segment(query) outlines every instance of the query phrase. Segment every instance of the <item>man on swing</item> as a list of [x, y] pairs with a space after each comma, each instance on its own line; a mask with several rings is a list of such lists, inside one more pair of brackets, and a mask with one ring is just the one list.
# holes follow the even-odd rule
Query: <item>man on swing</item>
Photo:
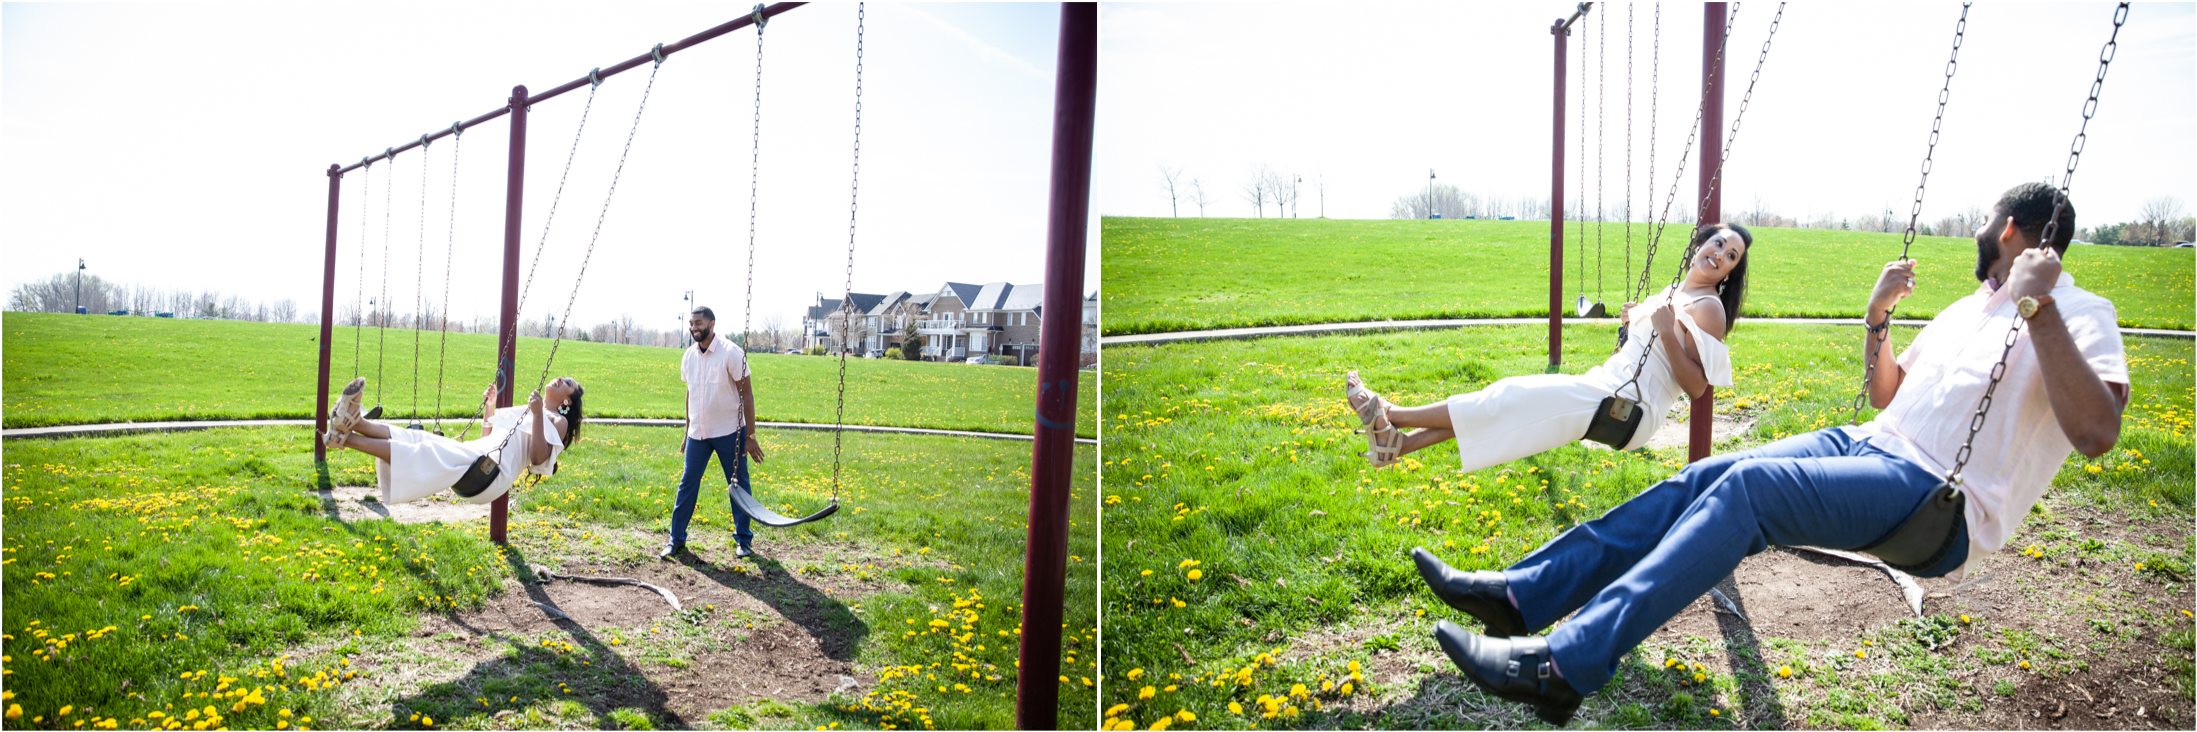
[[[2060, 265], [2075, 226], [2072, 203], [2063, 203], [2049, 248], [2040, 245], [2057, 196], [2050, 186], [2029, 182], [2005, 192], [1977, 239], [1979, 289], [1939, 312], [1899, 357], [1866, 341], [1887, 338], [1889, 308], [1914, 291], [1914, 261], [1887, 263], [1868, 302], [1863, 358], [1877, 358], [1867, 389], [1880, 413], [1869, 424], [1825, 429], [1694, 463], [1601, 516], [1565, 532], [1503, 571], [1459, 572], [1421, 548], [1413, 553], [1423, 577], [1445, 602], [1487, 624], [1484, 636], [1444, 621], [1434, 630], [1438, 642], [1464, 675], [1492, 694], [1534, 706], [1541, 719], [1562, 726], [1583, 699], [1609, 682], [1622, 656], [1737, 567], [1743, 558], [1777, 544], [1866, 550], [1897, 534], [1959, 465], [1965, 506], [1931, 545], [1943, 548], [1909, 573], [1932, 578], [1963, 570], [1972, 558], [2002, 548], [2072, 450], [2094, 458], [2114, 448], [2129, 393], [2127, 366], [2112, 302], [2077, 287]], [[2005, 367], [1980, 430], [1971, 437], [1971, 419], [2004, 353]], [[1543, 638], [1530, 635], [1576, 610], [1571, 620]], [[2009, 351], [2008, 332], [2020, 321], [2025, 326]]]
[[659, 557], [670, 560], [685, 552], [687, 529], [698, 500], [700, 481], [714, 452], [728, 481], [728, 500], [735, 519], [736, 558], [752, 557], [750, 518], [737, 501], [730, 501], [730, 491], [750, 491], [746, 458], [762, 462], [766, 457], [755, 436], [756, 422], [749, 368], [743, 349], [714, 332], [715, 318], [711, 307], [696, 307], [690, 314], [689, 331], [695, 343], [682, 354], [681, 375], [686, 385], [685, 431], [680, 450], [686, 461], [675, 499], [668, 542]]

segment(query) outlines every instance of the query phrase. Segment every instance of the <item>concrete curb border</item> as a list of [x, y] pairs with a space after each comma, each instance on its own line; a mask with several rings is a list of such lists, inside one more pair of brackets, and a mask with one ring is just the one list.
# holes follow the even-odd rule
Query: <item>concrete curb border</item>
[[[65, 438], [149, 432], [174, 432], [237, 427], [290, 426], [312, 427], [316, 421], [307, 419], [271, 420], [181, 421], [88, 424], [0, 430], [0, 439]], [[916, 428], [845, 425], [845, 431], [881, 434], [906, 434], [1020, 441], [1033, 441], [1032, 435]], [[597, 418], [586, 420], [590, 423], [629, 426], [676, 427], [682, 424], [681, 420], [622, 418]], [[833, 431], [835, 425], [808, 423], [760, 422], [759, 427], [796, 430]], [[1077, 438], [1077, 444], [1096, 445], [1097, 439]]]
[[[1544, 317], [1536, 318], [1446, 319], [1352, 322], [1187, 331], [1103, 337], [1100, 346], [1162, 345], [1171, 343], [1251, 339], [1268, 337], [1333, 335], [1388, 331], [1427, 330], [1506, 325], [1544, 325], [1549, 321]], [[1745, 321], [1749, 327], [1763, 323], [1861, 326], [1861, 319], [1809, 318], [1752, 318]], [[2122, 335], [2177, 338], [2197, 341], [2197, 331], [2122, 328]], [[1614, 319], [1565, 319], [1566, 324], [1615, 324]], [[1929, 320], [1895, 319], [1892, 324], [1904, 327], [1920, 327], [1928, 324]]]

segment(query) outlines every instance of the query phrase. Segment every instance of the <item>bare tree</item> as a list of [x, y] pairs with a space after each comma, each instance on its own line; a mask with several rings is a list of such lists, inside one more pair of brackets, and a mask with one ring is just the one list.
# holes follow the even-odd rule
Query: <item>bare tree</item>
[[773, 351], [783, 350], [787, 329], [784, 322], [784, 315], [774, 313], [764, 318], [762, 324], [762, 334], [768, 345], [768, 350]]
[[1267, 172], [1263, 167], [1253, 173], [1249, 181], [1240, 190], [1247, 201], [1251, 202], [1254, 208], [1255, 217], [1263, 219], [1263, 207], [1269, 197], [1270, 192], [1267, 186]]
[[1204, 217], [1204, 208], [1214, 202], [1208, 193], [1203, 187], [1201, 181], [1193, 178], [1188, 184], [1190, 189], [1189, 198], [1198, 208], [1200, 218]]
[[1269, 198], [1274, 201], [1277, 207], [1277, 217], [1287, 217], [1291, 207], [1296, 200], [1296, 187], [1293, 183], [1291, 175], [1267, 169], [1260, 174], [1269, 193]]
[[285, 298], [274, 303], [272, 310], [272, 318], [279, 322], [296, 322], [297, 306], [293, 299]]
[[1160, 175], [1162, 186], [1169, 197], [1170, 201], [1171, 216], [1179, 216], [1177, 209], [1177, 203], [1180, 199], [1181, 195], [1178, 190], [1178, 182], [1182, 171], [1178, 168], [1171, 168], [1163, 164], [1158, 166], [1158, 171]]
[[2172, 243], [2180, 232], [2179, 224], [2184, 215], [2183, 203], [2173, 197], [2159, 197], [2146, 201], [2139, 210], [2138, 220], [2129, 224], [2122, 232], [2122, 239], [2131, 244], [2158, 246]]

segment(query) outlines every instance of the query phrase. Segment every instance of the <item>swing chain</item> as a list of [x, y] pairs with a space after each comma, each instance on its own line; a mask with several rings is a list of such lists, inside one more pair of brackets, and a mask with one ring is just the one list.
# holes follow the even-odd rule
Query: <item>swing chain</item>
[[852, 303], [852, 277], [854, 261], [856, 218], [859, 187], [859, 163], [861, 120], [861, 87], [864, 23], [866, 16], [866, 3], [857, 3], [857, 38], [855, 80], [855, 107], [853, 157], [850, 191], [850, 214], [848, 255], [846, 267], [846, 286], [842, 306], [846, 311], [840, 347], [839, 380], [835, 413], [837, 428], [834, 432], [833, 503], [838, 503], [841, 482], [846, 382], [847, 341], [852, 332], [852, 320], [855, 316]]
[[[1709, 199], [1717, 194], [1722, 171], [1740, 129], [1740, 124], [1748, 107], [1775, 34], [1779, 26], [1785, 4], [1781, 2], [1769, 28], [1768, 34], [1758, 56], [1758, 61], [1751, 74], [1748, 85], [1725, 140], [1716, 169], [1712, 171], [1709, 188], [1697, 210], [1697, 224], [1701, 212], [1706, 209]], [[1690, 238], [1686, 257], [1690, 258], [1694, 250]], [[1674, 285], [1683, 277], [1684, 268], [1673, 280]]]
[[412, 361], [414, 370], [412, 386], [413, 411], [410, 418], [415, 425], [419, 422], [419, 396], [418, 391], [420, 346], [422, 341], [424, 286], [424, 251], [426, 190], [429, 170], [427, 152], [427, 135], [423, 134], [421, 138], [422, 161], [417, 225], [415, 293], [414, 324], [415, 342]]
[[[1696, 210], [1697, 228], [1703, 223], [1699, 221], [1701, 212], [1706, 206], [1710, 197], [1715, 195], [1724, 163], [1728, 160], [1730, 149], [1736, 137], [1771, 44], [1782, 17], [1785, 4], [1781, 2], [1770, 26], [1748, 86], [1724, 143], [1716, 169], [1711, 174], [1709, 190]], [[1680, 259], [1680, 267], [1666, 291], [1675, 294], [1676, 289], [1684, 277], [1692, 256], [1697, 250], [1696, 238], [1689, 235], [1687, 245]], [[1642, 353], [1630, 383], [1635, 384], [1636, 394], [1640, 393], [1636, 385], [1650, 353], [1660, 334], [1652, 328], [1649, 341], [1643, 345]], [[1732, 11], [1728, 17], [1726, 38], [1728, 42], [1732, 19], [1736, 17], [1738, 3], [1734, 3]], [[1722, 49], [1725, 44], [1720, 43], [1718, 56], [1715, 66], [1717, 75], [1722, 73]], [[1643, 269], [1641, 281], [1644, 285], [1647, 274], [1652, 265], [1653, 242], [1651, 242], [1649, 265]], [[1665, 305], [1675, 310], [1678, 306], [1675, 297], [1668, 297]], [[1703, 112], [1697, 108], [1697, 129]], [[1675, 182], [1671, 193], [1675, 196], [1677, 186]], [[1688, 147], [1692, 145], [1690, 137]]]
[[[522, 313], [531, 291], [531, 285], [547, 240], [564, 189], [596, 95], [596, 87], [591, 87], [575, 132], [575, 136], [565, 164], [560, 174], [560, 180], [547, 213], [535, 252], [530, 262], [526, 279], [514, 312]], [[506, 336], [515, 342], [515, 328], [514, 333]], [[504, 367], [499, 363], [499, 372]], [[512, 384], [516, 384], [514, 373]]]
[[[547, 383], [549, 374], [559, 349], [586, 272], [592, 259], [592, 254], [599, 240], [603, 224], [606, 218], [633, 141], [653, 87], [653, 83], [660, 65], [653, 66], [636, 112], [636, 116], [616, 167], [594, 230], [584, 254], [577, 276], [566, 306], [553, 334], [551, 350], [546, 357], [534, 391], [539, 392]], [[515, 424], [506, 434], [503, 441], [493, 450], [499, 455], [518, 431]], [[510, 336], [515, 341], [515, 328], [514, 335]]]
[[545, 361], [537, 385], [537, 390], [546, 385], [549, 373], [567, 327], [594, 250], [598, 241], [633, 141], [636, 135], [660, 65], [652, 69], [636, 112], [636, 116], [616, 166], [601, 210], [580, 267], [566, 307], [553, 335], [552, 349]]
[[759, 3], [754, 10], [756, 34], [755, 91], [753, 127], [751, 135], [751, 169], [750, 224], [748, 250], [746, 300], [743, 309], [743, 340], [751, 330], [755, 263], [757, 244], [757, 219], [758, 215], [761, 109], [763, 85], [764, 37], [765, 24], [762, 12], [763, 6]]
[[[1646, 245], [1643, 268], [1628, 300], [1638, 302], [1646, 296], [1646, 289], [1654, 258], [1669, 218], [1670, 208], [1674, 202], [1695, 142], [1698, 138], [1705, 112], [1704, 105], [1697, 103], [1696, 117], [1689, 129], [1689, 135], [1681, 153], [1681, 158], [1663, 208], [1657, 219], [1655, 230]], [[1721, 74], [1723, 57], [1739, 7], [1739, 3], [1733, 3], [1723, 37], [1726, 41], [1718, 43], [1716, 53], [1711, 65], [1715, 74]], [[1707, 93], [1707, 81], [1705, 80], [1702, 98], [1705, 103]], [[1658, 33], [1660, 11], [1658, 7]]]
[[[1596, 283], [1596, 299], [1600, 301], [1603, 285], [1603, 237], [1606, 214], [1604, 207], [1605, 132], [1606, 122], [1606, 60], [1607, 32], [1597, 34], [1596, 133], [1597, 142], [1596, 191], [1596, 224], [1595, 237], [1597, 260]], [[1582, 290], [1584, 290], [1584, 275], [1582, 271]]]
[[[1944, 83], [1937, 98], [1937, 110], [1928, 139], [1925, 158], [1921, 165], [1921, 176], [1912, 205], [1910, 222], [1904, 233], [1901, 260], [1906, 260], [1918, 232], [1918, 224], [1928, 177], [1933, 167], [1934, 148], [1940, 139], [1943, 115], [1949, 100], [1950, 84], [1957, 68], [1957, 56], [1964, 39], [1966, 18], [1972, 3], [1964, 3], [1958, 20], [1950, 58], [1946, 66]], [[1869, 344], [1865, 367], [1864, 380], [1853, 401], [1849, 424], [1859, 424], [1859, 418], [1867, 400], [1880, 350], [1889, 336], [1889, 328], [1897, 303], [1886, 307], [1884, 323], [1880, 326], [1869, 326], [1864, 317], [1865, 335]]]
[[[1627, 27], [1626, 60], [1627, 82], [1626, 92], [1625, 165], [1625, 193], [1623, 203], [1626, 213], [1624, 230], [1625, 236], [1626, 272], [1630, 271], [1632, 237], [1630, 222], [1631, 210], [1632, 136], [1634, 87], [1633, 42], [1634, 31], [1633, 26], [1633, 3], [1627, 3]], [[1600, 286], [1598, 281], [1598, 296]]]
[[354, 380], [361, 375], [364, 307], [364, 267], [367, 257], [367, 224], [370, 213], [371, 165], [367, 159], [362, 158], [361, 165], [364, 172], [362, 184], [359, 247], [358, 287], [356, 291], [354, 305]]
[[[2083, 121], [2072, 143], [2066, 171], [2055, 194], [2053, 212], [2038, 243], [2040, 247], [2049, 246], [2055, 235], [2082, 149], [2086, 143], [2087, 127], [2096, 110], [2103, 82], [2117, 49], [2117, 37], [2126, 20], [2131, 4], [2125, 2], [2118, 4], [2113, 18], [2114, 30], [2101, 51], [2099, 68], [2083, 108]], [[1993, 394], [2002, 379], [2026, 321], [2017, 316], [2008, 331], [2001, 357], [1991, 371], [1991, 379], [1971, 421], [1968, 437], [1956, 455], [1955, 464], [1947, 480], [1956, 486], [1961, 484], [1963, 472], [1972, 452], [1974, 442], [1987, 417], [1993, 402]]]
[[[378, 299], [372, 302], [379, 309], [389, 308], [388, 287], [389, 259], [389, 234], [392, 227], [393, 193], [393, 181], [385, 185], [384, 262], [382, 273], [382, 288]], [[376, 405], [380, 405], [379, 393], [382, 388], [385, 376], [386, 336], [387, 318], [377, 313], [376, 317], [378, 338], [377, 373], [375, 381]], [[385, 153], [392, 165], [391, 173], [394, 174], [394, 151], [391, 147]]]
[[451, 200], [447, 226], [445, 281], [445, 294], [442, 314], [438, 321], [440, 340], [438, 360], [437, 397], [434, 418], [438, 435], [443, 431], [442, 419], [444, 380], [446, 374], [448, 322], [451, 310], [449, 294], [454, 251], [455, 214], [458, 209], [458, 173], [462, 150], [462, 136], [458, 134], [459, 127], [454, 123], [451, 169]]

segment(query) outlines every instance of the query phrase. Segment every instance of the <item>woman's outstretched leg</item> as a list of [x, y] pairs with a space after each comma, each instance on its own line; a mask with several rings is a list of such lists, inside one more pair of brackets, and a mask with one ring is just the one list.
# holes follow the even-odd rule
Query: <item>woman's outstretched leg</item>
[[370, 420], [360, 419], [352, 428], [354, 436], [351, 440], [356, 441], [359, 437], [374, 438], [385, 441], [391, 438], [390, 427]]
[[1386, 413], [1389, 420], [1399, 428], [1425, 428], [1438, 429], [1446, 433], [1450, 432], [1452, 424], [1447, 400], [1419, 407], [1404, 407], [1391, 405]]
[[[387, 428], [383, 427], [383, 437], [372, 437], [361, 434], [353, 434], [345, 438], [341, 446], [361, 452], [386, 461], [390, 459], [391, 453], [390, 442], [387, 438]], [[363, 428], [367, 423], [362, 421], [359, 426]]]
[[1427, 428], [1405, 433], [1403, 446], [1399, 455], [1406, 455], [1453, 440], [1455, 436], [1454, 431], [1446, 428]]

